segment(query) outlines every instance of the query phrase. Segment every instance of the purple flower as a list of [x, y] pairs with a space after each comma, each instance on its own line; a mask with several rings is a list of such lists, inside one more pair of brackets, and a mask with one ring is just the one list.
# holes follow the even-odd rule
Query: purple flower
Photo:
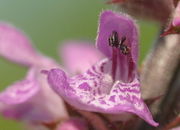
[[[104, 11], [100, 17], [98, 33], [97, 39], [96, 43], [97, 47], [100, 51], [105, 57], [104, 59], [98, 61], [93, 65], [87, 67], [82, 65], [82, 67], [86, 68], [90, 67], [86, 71], [80, 74], [74, 76], [70, 76], [66, 74], [63, 70], [59, 69], [51, 69], [48, 73], [48, 81], [57, 94], [58, 94], [66, 101], [70, 104], [78, 109], [97, 112], [112, 114], [118, 114], [126, 112], [129, 112], [137, 115], [153, 126], [157, 126], [159, 123], [154, 122], [150, 113], [147, 107], [141, 98], [140, 89], [140, 84], [139, 77], [137, 71], [138, 49], [138, 34], [136, 26], [132, 19], [127, 16], [122, 14], [118, 14], [111, 11]], [[69, 51], [65, 53], [70, 55], [74, 55], [73, 61], [68, 63], [70, 63], [72, 67], [77, 63], [81, 64], [81, 61], [85, 60], [88, 62], [89, 58], [83, 51], [80, 57], [75, 57], [77, 52]], [[63, 57], [67, 59], [69, 57]], [[82, 51], [80, 50], [78, 53]], [[99, 57], [99, 55], [96, 56]], [[83, 58], [83, 60], [80, 59]]]
[[46, 76], [43, 75], [39, 72], [43, 69], [49, 69], [53, 67], [60, 67], [57, 63], [51, 59], [42, 55], [35, 50], [32, 46], [29, 40], [22, 32], [18, 30], [14, 27], [8, 24], [4, 23], [0, 23], [0, 55], [6, 59], [11, 61], [28, 67], [28, 72], [26, 76], [23, 80], [16, 82], [0, 93], [0, 112], [3, 116], [19, 120], [35, 122], [39, 122], [50, 121], [63, 118], [67, 118], [68, 116], [64, 103], [60, 97], [50, 88], [46, 80]]

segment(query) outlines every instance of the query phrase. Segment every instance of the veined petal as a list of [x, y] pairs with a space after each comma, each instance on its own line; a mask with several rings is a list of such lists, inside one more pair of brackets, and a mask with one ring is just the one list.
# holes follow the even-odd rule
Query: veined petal
[[30, 40], [26, 37], [24, 33], [21, 32], [21, 31], [10, 25], [5, 23], [0, 23], [0, 56], [6, 58], [11, 61], [25, 65], [29, 65], [27, 66], [34, 64], [38, 61], [38, 55], [32, 46]]
[[113, 13], [115, 12], [109, 11], [104, 11], [100, 16], [99, 26], [97, 39], [96, 44], [99, 50], [105, 54], [108, 58], [112, 60], [112, 71], [113, 79], [116, 80], [116, 79], [120, 80], [124, 82], [131, 82], [137, 74], [136, 70], [138, 57], [138, 34], [136, 26], [133, 20], [129, 17], [123, 14]]
[[60, 55], [63, 61], [64, 65], [71, 74], [77, 74], [85, 72], [88, 69], [98, 61], [103, 58], [103, 55], [94, 47], [92, 43], [80, 41], [68, 41], [70, 42], [65, 42], [63, 46], [60, 47]]
[[124, 83], [120, 81], [113, 82], [111, 75], [107, 72], [105, 68], [107, 67], [109, 61], [106, 59], [102, 61], [93, 66], [92, 68], [88, 70], [83, 74], [75, 76], [76, 77], [68, 78], [66, 75], [62, 70], [58, 69], [51, 69], [48, 75], [48, 81], [54, 90], [70, 104], [79, 109], [98, 112], [116, 114], [124, 112], [128, 112], [133, 113], [137, 115], [146, 121], [150, 124], [154, 126], [155, 126], [159, 125], [157, 123], [153, 121], [152, 117], [147, 107], [141, 98], [139, 81], [138, 81], [136, 77], [132, 82], [128, 83]]
[[101, 13], [100, 18], [99, 24], [98, 33], [96, 44], [99, 50], [103, 53], [110, 58], [112, 57], [112, 48], [108, 43], [109, 37], [112, 33], [114, 31], [118, 32], [119, 38], [126, 37], [126, 42], [130, 49], [133, 62], [136, 63], [137, 63], [138, 57], [138, 33], [136, 25], [135, 25], [133, 20], [128, 16], [124, 14], [121, 14], [115, 13], [111, 11], [105, 11]]
[[40, 106], [35, 106], [35, 104], [31, 103], [31, 101], [29, 100], [25, 102], [24, 103], [11, 105], [4, 104], [4, 108], [1, 112], [2, 115], [7, 118], [12, 119], [24, 121], [38, 122], [49, 121], [49, 119], [53, 119], [51, 117], [47, 111], [44, 111], [46, 110], [39, 107]]
[[39, 89], [39, 85], [36, 79], [34, 70], [32, 68], [28, 73], [26, 78], [24, 80], [17, 82], [10, 86], [4, 91], [0, 93], [0, 102], [7, 104], [19, 104], [24, 102], [33, 96], [38, 92], [40, 88]]
[[4, 23], [0, 23], [0, 56], [6, 58], [15, 62], [19, 63], [33, 67], [29, 72], [24, 80], [15, 83], [11, 86], [6, 89], [5, 91], [0, 93], [0, 106], [0, 112], [6, 117], [21, 120], [27, 120], [33, 122], [37, 122], [50, 121], [58, 119], [64, 119], [68, 117], [68, 115], [63, 101], [49, 86], [46, 80], [45, 81], [46, 77], [40, 73], [41, 69], [48, 69], [52, 67], [56, 67], [59, 65], [55, 61], [38, 53], [36, 53], [31, 44], [24, 34], [15, 28], [10, 25]]
[[29, 72], [25, 80], [20, 81], [9, 87], [3, 92], [0, 93], [0, 111], [2, 115], [8, 118], [19, 120], [42, 123], [44, 121], [53, 121], [57, 119], [66, 119], [68, 116], [64, 103], [60, 97], [50, 88], [46, 80], [46, 77], [39, 72], [41, 71], [37, 68], [32, 68]]
[[[19, 119], [28, 119], [32, 117], [25, 118], [28, 114], [29, 116], [29, 112], [33, 110], [33, 105], [31, 102], [31, 101], [35, 95], [39, 92], [40, 88], [38, 81], [35, 79], [37, 78], [35, 72], [34, 68], [33, 68], [31, 69], [30, 69], [25, 79], [21, 81], [19, 81], [8, 87], [7, 89], [0, 93], [0, 102], [2, 107], [1, 111], [2, 115], [8, 118]], [[35, 111], [34, 113], [36, 113]]]

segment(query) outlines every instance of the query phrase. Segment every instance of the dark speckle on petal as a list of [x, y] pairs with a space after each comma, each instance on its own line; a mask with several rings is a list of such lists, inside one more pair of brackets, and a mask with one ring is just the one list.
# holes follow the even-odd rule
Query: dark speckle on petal
[[84, 90], [85, 91], [90, 91], [91, 89], [91, 87], [87, 84], [89, 83], [81, 83], [83, 84], [79, 85], [79, 88]]

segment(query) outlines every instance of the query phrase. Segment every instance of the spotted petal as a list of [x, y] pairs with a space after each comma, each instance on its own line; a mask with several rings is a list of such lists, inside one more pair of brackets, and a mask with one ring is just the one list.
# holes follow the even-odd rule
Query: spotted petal
[[21, 32], [21, 31], [10, 25], [5, 23], [0, 23], [0, 56], [1, 56], [11, 61], [25, 65], [29, 65], [27, 66], [34, 64], [38, 61], [38, 55], [32, 46], [30, 40], [26, 37], [24, 33]]
[[57, 94], [50, 88], [45, 79], [45, 76], [39, 73], [39, 70], [36, 68], [32, 68], [29, 72], [27, 76], [24, 80], [17, 82], [11, 86], [9, 87], [4, 91], [0, 93], [0, 111], [2, 115], [8, 118], [19, 120], [35, 122], [52, 121], [63, 118], [64, 119], [68, 117], [68, 115], [63, 102], [61, 98], [59, 98]]
[[[36, 79], [35, 71], [34, 69], [30, 69], [25, 79], [21, 81], [19, 81], [8, 87], [7, 89], [0, 93], [0, 97], [1, 113], [6, 117], [15, 119], [19, 119], [23, 118], [28, 115], [29, 111], [31, 111], [33, 106], [30, 102], [35, 95], [39, 92], [40, 88], [38, 81]], [[36, 113], [35, 111], [34, 113]]]
[[[71, 74], [77, 74], [85, 72], [88, 69], [103, 57], [102, 55], [95, 47], [92, 43], [80, 41], [68, 41], [63, 44], [63, 46], [60, 46], [60, 55], [64, 64], [64, 65]], [[79, 62], [76, 61], [79, 60]]]
[[157, 123], [153, 121], [152, 117], [147, 107], [141, 98], [140, 91], [140, 86], [139, 82], [136, 77], [132, 82], [128, 83], [124, 83], [120, 81], [113, 82], [112, 78], [108, 71], [107, 72], [108, 65], [110, 61], [107, 59], [105, 59], [92, 67], [92, 68], [88, 70], [83, 74], [75, 76], [76, 77], [68, 78], [66, 75], [62, 70], [58, 69], [53, 69], [49, 72], [48, 77], [48, 81], [49, 83], [55, 91], [69, 103], [75, 107], [79, 109], [81, 109], [91, 111], [113, 114], [118, 114], [124, 112], [128, 112], [133, 113], [137, 115], [142, 118], [149, 123], [154, 126], [155, 126], [159, 125]]

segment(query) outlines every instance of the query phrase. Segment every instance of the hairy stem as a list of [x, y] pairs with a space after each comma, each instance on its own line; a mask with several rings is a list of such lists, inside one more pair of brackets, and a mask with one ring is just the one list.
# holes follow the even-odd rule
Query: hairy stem
[[[161, 124], [163, 122], [161, 121], [166, 119], [168, 122], [167, 113], [174, 111], [167, 110], [163, 112], [162, 111], [163, 108], [168, 108], [170, 104], [171, 101], [169, 100], [170, 98], [174, 100], [176, 100], [175, 96], [178, 96], [178, 91], [173, 91], [178, 89], [177, 85], [174, 84], [174, 82], [179, 81], [179, 76], [176, 74], [180, 67], [179, 68], [180, 56], [180, 35], [169, 35], [161, 39], [160, 37], [160, 39], [146, 60], [141, 76], [142, 88], [142, 97], [145, 99], [149, 99], [158, 97], [162, 95], [163, 95], [161, 99], [155, 102], [151, 107], [151, 111], [152, 111], [154, 116], [156, 115], [157, 119]], [[173, 105], [171, 102], [171, 106], [177, 105], [179, 101], [175, 102], [174, 103]], [[161, 117], [163, 116], [164, 118]]]

